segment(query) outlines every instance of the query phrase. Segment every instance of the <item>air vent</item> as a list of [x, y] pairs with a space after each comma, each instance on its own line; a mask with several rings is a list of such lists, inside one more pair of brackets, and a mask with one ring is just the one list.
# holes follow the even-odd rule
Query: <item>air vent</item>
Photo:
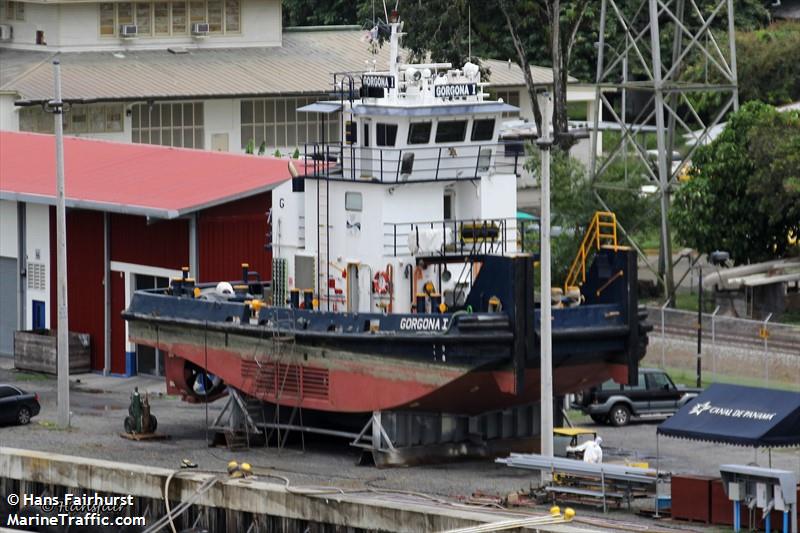
[[266, 396], [276, 401], [282, 399], [307, 399], [328, 400], [330, 384], [329, 371], [325, 369], [292, 364], [272, 362], [264, 362], [259, 365], [254, 361], [244, 361], [242, 365], [241, 375], [244, 381], [250, 381], [255, 379], [255, 393], [259, 396]]
[[27, 265], [27, 288], [33, 290], [39, 290], [43, 291], [46, 290], [46, 269], [44, 263], [29, 262]]

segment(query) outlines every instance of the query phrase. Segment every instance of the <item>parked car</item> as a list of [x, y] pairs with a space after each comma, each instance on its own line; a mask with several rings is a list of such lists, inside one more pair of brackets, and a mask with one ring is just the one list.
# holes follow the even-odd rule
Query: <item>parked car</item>
[[30, 393], [24, 391], [15, 386], [6, 384], [0, 384], [0, 423], [10, 424], [19, 424], [24, 425], [29, 423], [31, 418], [39, 414], [40, 410], [40, 406], [38, 394]]
[[672, 415], [681, 407], [700, 393], [703, 389], [689, 388], [675, 385], [670, 377], [661, 369], [639, 369], [638, 382], [634, 385], [621, 385], [611, 380], [605, 382], [600, 385], [577, 394], [573, 407], [579, 409], [590, 416], [597, 423], [609, 423], [615, 426], [623, 426], [629, 423], [632, 417]]

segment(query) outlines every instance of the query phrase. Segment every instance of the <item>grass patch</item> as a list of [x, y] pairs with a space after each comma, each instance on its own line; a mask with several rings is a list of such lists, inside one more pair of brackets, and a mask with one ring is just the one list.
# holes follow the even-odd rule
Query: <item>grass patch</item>
[[[736, 376], [717, 374], [715, 381], [710, 378], [711, 374], [704, 371], [702, 382], [703, 388], [707, 387], [713, 383], [723, 383], [782, 390], [797, 391], [798, 385], [794, 383], [770, 381], [768, 385], [765, 384], [763, 379], [759, 377]], [[696, 374], [695, 370], [672, 368], [667, 367], [666, 371], [676, 385], [683, 385], [689, 387], [696, 387]]]
[[29, 372], [21, 371], [17, 371], [15, 375], [15, 381], [20, 382], [35, 382], [48, 381], [54, 379], [52, 376], [46, 374]]
[[63, 428], [59, 427], [57, 423], [53, 421], [49, 420], [38, 420], [37, 424], [44, 429], [55, 431], [72, 431], [78, 429], [71, 426], [68, 428]]
[[[590, 422], [590, 417], [579, 410], [575, 409], [569, 409], [567, 412], [567, 416], [570, 421], [573, 425], [581, 425]], [[564, 425], [567, 426], [566, 422]]]

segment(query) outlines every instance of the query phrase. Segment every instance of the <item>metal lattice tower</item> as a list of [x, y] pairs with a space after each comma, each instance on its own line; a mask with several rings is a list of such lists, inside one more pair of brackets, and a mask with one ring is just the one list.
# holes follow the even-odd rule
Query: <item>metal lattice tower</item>
[[[591, 177], [595, 194], [607, 210], [614, 210], [604, 199], [603, 177], [611, 164], [623, 157], [627, 170], [628, 158], [638, 160], [660, 196], [661, 236], [660, 259], [657, 275], [663, 282], [667, 297], [673, 295], [672, 255], [668, 217], [671, 188], [698, 146], [706, 142], [710, 130], [719, 124], [728, 111], [738, 109], [738, 100], [733, 0], [602, 0], [597, 61], [595, 110], [601, 110], [595, 117], [612, 123], [611, 128], [603, 128], [594, 122]], [[615, 129], [620, 131], [619, 139], [602, 159], [598, 158], [599, 129]], [[626, 101], [633, 96], [644, 105], [630, 113]], [[647, 137], [652, 141], [653, 134], [656, 138], [657, 154], [648, 154]], [[690, 132], [693, 145], [684, 146], [683, 141]], [[705, 112], [699, 112], [698, 104], [704, 102]], [[677, 149], [680, 158], [671, 156]]]

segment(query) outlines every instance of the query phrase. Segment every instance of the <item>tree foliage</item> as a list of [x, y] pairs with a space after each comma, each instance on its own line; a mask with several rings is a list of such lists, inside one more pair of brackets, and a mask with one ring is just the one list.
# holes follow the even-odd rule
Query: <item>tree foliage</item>
[[789, 246], [788, 235], [800, 235], [800, 116], [797, 112], [781, 113], [764, 103], [750, 102], [730, 117], [727, 127], [714, 142], [698, 149], [692, 163], [691, 179], [675, 193], [670, 217], [680, 243], [706, 253], [719, 249], [729, 251], [735, 263], [757, 262], [782, 257], [798, 251]]
[[[554, 286], [563, 283], [570, 264], [578, 250], [583, 235], [595, 212], [606, 210], [593, 191], [593, 185], [588, 178], [585, 166], [566, 152], [557, 148], [552, 150], [551, 167], [551, 223], [557, 230], [552, 233], [552, 271]], [[602, 197], [613, 210], [619, 223], [632, 231], [647, 231], [657, 226], [657, 197], [642, 194], [639, 188], [647, 182], [643, 173], [631, 167], [627, 177], [621, 164], [614, 163], [604, 175], [603, 180], [599, 185], [603, 187]], [[541, 152], [533, 146], [528, 149], [530, 156], [525, 166], [536, 174], [541, 165]]]

